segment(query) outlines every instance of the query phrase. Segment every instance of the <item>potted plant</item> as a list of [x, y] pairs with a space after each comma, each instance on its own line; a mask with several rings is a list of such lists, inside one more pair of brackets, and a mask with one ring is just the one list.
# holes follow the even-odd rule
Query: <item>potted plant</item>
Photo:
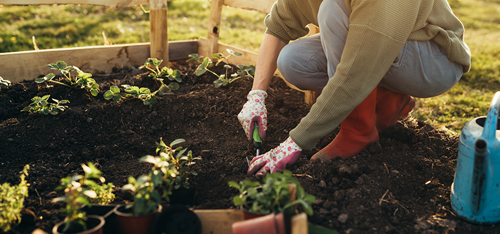
[[[8, 233], [13, 227], [21, 222], [21, 211], [24, 207], [24, 200], [28, 195], [28, 184], [25, 178], [28, 174], [29, 165], [25, 165], [21, 174], [20, 178], [21, 180], [19, 184], [11, 186], [9, 183], [3, 183], [0, 187], [0, 207], [3, 209], [0, 209], [0, 230], [4, 233]], [[1, 82], [1, 76], [0, 79]]]
[[306, 193], [297, 180], [292, 177], [292, 173], [288, 170], [284, 170], [282, 174], [278, 172], [269, 174], [264, 177], [262, 184], [257, 181], [244, 180], [239, 183], [232, 181], [228, 182], [229, 186], [233, 187], [239, 190], [239, 195], [233, 197], [234, 204], [242, 209], [244, 213], [244, 221], [234, 223], [232, 227], [235, 234], [252, 233], [285, 233], [289, 228], [290, 218], [295, 212], [296, 205], [298, 205], [309, 215], [314, 214], [311, 205], [315, 200], [314, 196]]
[[[137, 179], [129, 177], [128, 184], [122, 187], [122, 190], [127, 190], [132, 192], [134, 201], [127, 205], [118, 207], [116, 211], [118, 218], [118, 222], [122, 233], [150, 233], [156, 217], [161, 211], [162, 196], [168, 202], [173, 189], [176, 189], [182, 186], [189, 186], [188, 178], [187, 176], [191, 174], [196, 175], [196, 172], [190, 170], [189, 166], [193, 164], [193, 158], [190, 150], [185, 156], [186, 149], [180, 147], [173, 149], [174, 145], [184, 142], [183, 138], [174, 141], [168, 146], [160, 139], [160, 143], [157, 143], [156, 153], [160, 152], [160, 156], [154, 156], [148, 155], [141, 158], [140, 161], [153, 164], [151, 171], [146, 175], [142, 175]], [[159, 190], [163, 192], [160, 196]]]
[[[65, 195], [53, 199], [52, 202], [60, 202], [64, 203], [64, 207], [62, 210], [66, 215], [65, 219], [54, 226], [52, 230], [54, 234], [63, 233], [77, 233], [94, 234], [102, 233], [102, 229], [105, 223], [105, 221], [103, 217], [95, 215], [87, 215], [86, 212], [81, 209], [82, 206], [92, 206], [90, 200], [98, 198], [99, 196], [97, 192], [102, 187], [93, 180], [98, 180], [102, 183], [106, 182], [104, 178], [100, 176], [101, 172], [91, 163], [89, 161], [88, 165], [82, 164], [84, 175], [75, 175], [66, 177], [61, 180], [61, 185], [56, 188], [56, 190], [63, 190]], [[114, 187], [109, 182], [105, 187], [107, 188]]]
[[[263, 215], [273, 213], [279, 213], [284, 212], [288, 214], [291, 214], [295, 212], [295, 205], [300, 205], [305, 212], [309, 215], [313, 215], [313, 211], [311, 205], [315, 200], [315, 196], [308, 194], [306, 194], [298, 181], [292, 177], [292, 173], [288, 170], [284, 170], [282, 174], [278, 172], [269, 174], [266, 175], [263, 180], [263, 184], [257, 181], [242, 180], [239, 184], [234, 181], [228, 181], [229, 186], [233, 187], [239, 190], [240, 194], [232, 198], [235, 205], [240, 207], [244, 211]], [[296, 193], [296, 197], [291, 199], [290, 187], [295, 185]]]

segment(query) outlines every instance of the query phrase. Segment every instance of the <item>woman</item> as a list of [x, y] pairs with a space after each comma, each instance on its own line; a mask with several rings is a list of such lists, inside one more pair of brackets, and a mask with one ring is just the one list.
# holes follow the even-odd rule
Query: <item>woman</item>
[[[330, 144], [313, 156], [311, 160], [327, 160], [336, 157], [349, 157], [355, 155], [372, 142], [378, 141], [378, 133], [409, 113], [416, 102], [411, 96], [423, 98], [437, 96], [452, 88], [464, 73], [470, 70], [470, 51], [463, 39], [464, 27], [452, 11], [446, 0], [278, 0], [265, 20], [267, 28], [257, 61], [257, 68], [252, 89], [247, 96], [248, 100], [238, 116], [248, 138], [255, 122], [257, 122], [260, 136], [264, 139], [267, 122], [265, 103], [266, 91], [277, 67], [286, 80], [301, 89], [312, 90], [321, 93], [310, 111], [290, 133], [288, 139], [272, 150], [253, 159], [248, 170], [248, 174], [262, 175], [282, 170], [296, 161], [302, 150], [314, 148], [318, 140], [340, 126], [340, 132]], [[309, 32], [306, 26], [309, 22], [320, 27], [320, 34], [296, 40]]]

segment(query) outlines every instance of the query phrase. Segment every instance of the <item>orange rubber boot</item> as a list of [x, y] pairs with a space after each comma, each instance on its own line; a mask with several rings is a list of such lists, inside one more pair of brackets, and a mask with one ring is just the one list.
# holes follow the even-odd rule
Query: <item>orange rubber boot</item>
[[379, 140], [379, 136], [375, 125], [376, 117], [375, 119], [377, 88], [375, 88], [362, 103], [359, 104], [342, 122], [340, 126], [340, 130], [338, 134], [332, 142], [324, 148], [311, 157], [311, 161], [318, 159], [325, 161], [338, 157], [350, 157], [355, 155], [371, 143]]
[[378, 87], [377, 90], [376, 118], [376, 127], [379, 132], [396, 123], [400, 119], [408, 116], [408, 115], [415, 106], [415, 99], [409, 95], [405, 94], [396, 93], [382, 87]]

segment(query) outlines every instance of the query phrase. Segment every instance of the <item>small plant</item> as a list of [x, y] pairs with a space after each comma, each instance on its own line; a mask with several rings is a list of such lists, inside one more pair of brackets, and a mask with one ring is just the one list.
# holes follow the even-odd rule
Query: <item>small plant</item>
[[140, 161], [152, 163], [153, 165], [150, 175], [154, 184], [158, 185], [162, 184], [163, 190], [163, 197], [168, 201], [173, 189], [178, 189], [182, 187], [189, 189], [189, 175], [198, 175], [195, 171], [191, 169], [191, 165], [195, 164], [193, 160], [201, 158], [197, 157], [193, 158], [191, 150], [185, 154], [187, 149], [182, 149], [182, 147], [173, 148], [174, 145], [184, 142], [184, 139], [178, 139], [174, 141], [168, 146], [167, 146], [160, 137], [160, 143], [157, 143], [156, 153], [160, 152], [160, 156], [154, 156], [148, 155], [141, 158]]
[[107, 100], [114, 99], [112, 100], [118, 103], [121, 99], [120, 90], [116, 85], [115, 87], [114, 85], [110, 87], [110, 90], [106, 91], [104, 94], [104, 98]]
[[128, 209], [132, 208], [133, 214], [138, 216], [143, 215], [149, 214], [157, 210], [161, 202], [161, 198], [160, 194], [156, 188], [154, 188], [160, 184], [155, 184], [155, 182], [161, 183], [162, 181], [154, 180], [148, 175], [142, 175], [137, 179], [131, 176], [128, 179], [128, 184], [124, 185], [122, 188], [123, 191], [131, 191], [134, 198], [134, 202], [127, 205], [126, 208]]
[[17, 185], [12, 186], [8, 183], [5, 183], [0, 186], [0, 231], [6, 233], [10, 231], [13, 227], [21, 222], [21, 211], [24, 207], [24, 200], [28, 195], [28, 187], [29, 185], [25, 179], [26, 176], [28, 175], [29, 165], [25, 165], [22, 171], [20, 176], [21, 182]]
[[12, 83], [8, 80], [3, 79], [0, 75], [0, 87], [4, 86], [8, 86]]
[[[242, 65], [237, 66], [239, 70], [229, 75], [228, 74], [229, 69], [233, 68], [228, 64], [227, 60], [232, 56], [241, 56], [244, 54], [228, 49], [225, 50], [230, 54], [226, 56], [222, 53], [217, 53], [212, 55], [211, 58], [200, 56], [202, 55], [194, 54], [189, 55], [190, 59], [187, 60], [188, 62], [193, 61], [200, 63], [195, 72], [195, 76], [200, 76], [208, 71], [217, 77], [218, 79], [214, 81], [215, 87], [217, 88], [228, 85], [238, 79], [249, 76], [250, 77], [254, 77], [255, 71], [255, 66], [251, 65], [250, 66]], [[227, 62], [224, 66], [225, 70], [225, 74], [218, 74], [209, 69], [214, 66], [212, 59], [216, 60], [215, 66], [219, 65], [219, 63], [225, 60]]]
[[105, 180], [101, 175], [101, 172], [89, 161], [88, 166], [82, 163], [82, 167], [84, 171], [84, 175], [74, 175], [61, 179], [61, 185], [56, 188], [56, 190], [63, 190], [65, 195], [53, 199], [52, 202], [64, 202], [64, 207], [61, 211], [66, 214], [64, 222], [63, 232], [74, 232], [87, 230], [86, 222], [86, 213], [79, 209], [84, 205], [91, 206], [91, 201], [99, 201], [100, 204], [106, 204], [114, 199], [114, 195], [110, 195], [110, 191], [114, 187], [111, 183], [101, 186], [94, 181], [95, 178], [104, 184]]
[[170, 68], [166, 67], [161, 68], [159, 67], [163, 60], [155, 58], [148, 58], [145, 62], [143, 66], [139, 67], [139, 69], [145, 68], [152, 72], [149, 75], [149, 77], [152, 77], [154, 81], [159, 81], [163, 84], [164, 77], [171, 81], [176, 81], [176, 82], [172, 82], [167, 86], [170, 90], [174, 90], [178, 89], [179, 86], [177, 82], [182, 82], [181, 74], [178, 70], [174, 70]]
[[[60, 61], [56, 63], [47, 65], [50, 69], [58, 71], [58, 73], [62, 75], [69, 84], [67, 84], [53, 79], [57, 76], [55, 74], [51, 73], [41, 78], [35, 80], [36, 83], [42, 83], [47, 81], [50, 82], [62, 85], [73, 88], [77, 88], [84, 89], [90, 92], [93, 96], [97, 96], [99, 90], [99, 86], [92, 77], [92, 74], [81, 71], [78, 67], [74, 66], [68, 66], [64, 61]], [[74, 78], [70, 73], [77, 70], [77, 74]]]
[[127, 85], [122, 85], [127, 93], [126, 97], [132, 97], [137, 98], [143, 101], [143, 104], [150, 107], [150, 110], [157, 103], [157, 99], [156, 95], [160, 90], [159, 88], [156, 92], [151, 92], [149, 88], [144, 87], [140, 87]]
[[[308, 215], [313, 215], [313, 210], [311, 205], [315, 200], [315, 196], [308, 194], [306, 194], [298, 181], [292, 177], [292, 173], [288, 170], [284, 170], [283, 173], [277, 173], [267, 174], [263, 180], [264, 185], [257, 181], [242, 180], [239, 184], [233, 180], [228, 182], [229, 186], [233, 187], [239, 190], [240, 194], [232, 198], [235, 206], [239, 206], [244, 210], [251, 212], [264, 214], [285, 212], [286, 213], [293, 213], [295, 205], [299, 204]], [[294, 201], [290, 201], [289, 196], [289, 184], [296, 184], [296, 198]]]
[[56, 99], [52, 98], [52, 100], [56, 103], [49, 103], [48, 100], [50, 96], [51, 95], [46, 95], [42, 97], [41, 97], [36, 96], [32, 98], [32, 102], [29, 106], [25, 107], [22, 111], [27, 111], [31, 113], [41, 113], [45, 115], [51, 114], [52, 115], [56, 115], [61, 111], [63, 111], [69, 107], [63, 105], [69, 103], [69, 101], [67, 100], [62, 100], [60, 101]]

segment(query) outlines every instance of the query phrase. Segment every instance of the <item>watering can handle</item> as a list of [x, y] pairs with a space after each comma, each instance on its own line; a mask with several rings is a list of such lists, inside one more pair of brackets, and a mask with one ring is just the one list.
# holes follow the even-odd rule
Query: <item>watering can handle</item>
[[490, 107], [485, 123], [483, 131], [481, 138], [486, 139], [494, 139], [496, 136], [497, 125], [498, 119], [498, 114], [500, 107], [500, 91], [497, 91], [494, 96], [492, 101]]

